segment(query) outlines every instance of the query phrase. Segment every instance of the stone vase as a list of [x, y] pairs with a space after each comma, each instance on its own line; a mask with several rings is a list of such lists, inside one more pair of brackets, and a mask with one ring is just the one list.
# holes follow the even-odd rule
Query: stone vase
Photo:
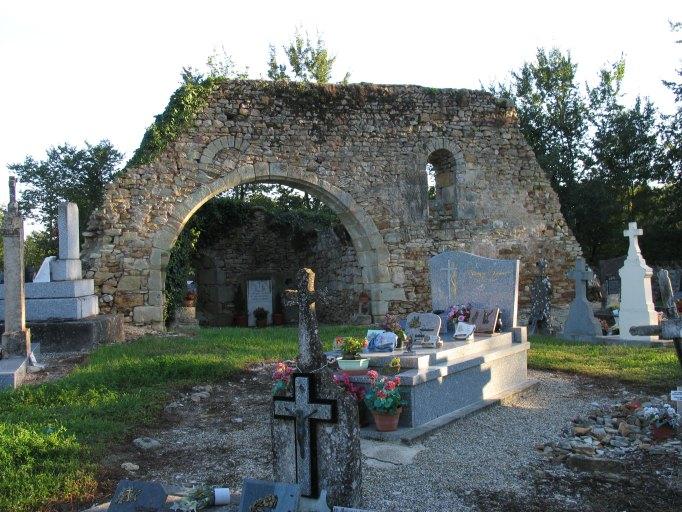
[[388, 432], [397, 430], [400, 415], [402, 411], [402, 407], [399, 407], [394, 414], [390, 414], [379, 411], [372, 410], [372, 413], [377, 431], [384, 432]]

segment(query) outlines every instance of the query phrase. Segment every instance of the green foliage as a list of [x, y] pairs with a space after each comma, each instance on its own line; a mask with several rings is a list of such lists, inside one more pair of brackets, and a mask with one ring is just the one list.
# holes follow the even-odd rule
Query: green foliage
[[[577, 64], [557, 49], [548, 52], [539, 48], [535, 63], [525, 63], [519, 71], [512, 74], [511, 84], [492, 87], [492, 92], [514, 100], [519, 114], [520, 128], [559, 196], [563, 215], [581, 245], [587, 260], [594, 264], [600, 259], [621, 255], [626, 247], [626, 241], [620, 233], [628, 221], [636, 220], [642, 226], [646, 225], [648, 240], [659, 240], [664, 230], [670, 233], [670, 226], [676, 226], [679, 234], [680, 216], [671, 219], [661, 199], [670, 196], [668, 187], [657, 186], [654, 181], [661, 178], [662, 151], [657, 123], [658, 115], [656, 108], [648, 99], [636, 98], [631, 108], [622, 103], [621, 85], [625, 75], [625, 61], [621, 59], [601, 70], [597, 84], [593, 87], [586, 85], [584, 92], [576, 81]], [[649, 244], [644, 254], [651, 263], [665, 262], [670, 251], [662, 244]], [[668, 222], [659, 223], [664, 217]]]
[[57, 247], [55, 247], [54, 242], [47, 231], [43, 230], [44, 231], [36, 231], [28, 235], [25, 240], [25, 266], [37, 268], [41, 265], [44, 259], [48, 256], [57, 254]]
[[183, 73], [184, 83], [173, 93], [167, 106], [163, 112], [155, 117], [155, 122], [148, 128], [143, 137], [141, 144], [126, 165], [126, 168], [134, 167], [150, 163], [157, 156], [184, 131], [189, 130], [198, 112], [205, 108], [209, 97], [226, 78], [219, 76], [210, 76], [206, 78], [193, 75], [191, 70], [185, 69]]
[[[25, 386], [17, 390], [0, 392], [0, 511], [31, 512], [45, 510], [80, 510], [95, 497], [98, 478], [97, 460], [145, 427], [157, 425], [165, 402], [171, 393], [188, 386], [225, 381], [251, 364], [259, 361], [289, 359], [297, 354], [297, 328], [203, 329], [193, 339], [149, 337], [131, 343], [103, 346], [91, 354], [89, 360], [63, 379], [36, 386]], [[363, 328], [321, 326], [320, 334], [328, 350], [335, 335], [361, 335]]]
[[[288, 44], [283, 46], [283, 50], [289, 65], [279, 63], [277, 59], [277, 51], [275, 46], [269, 45], [268, 77], [273, 80], [281, 80], [285, 81], [293, 79], [305, 82], [311, 82], [321, 84], [327, 84], [331, 79], [332, 71], [336, 58], [330, 55], [319, 33], [316, 42], [312, 42], [307, 33], [303, 36], [297, 28], [294, 37]], [[347, 72], [342, 82], [346, 84], [350, 76]]]
[[22, 191], [20, 205], [24, 214], [39, 221], [46, 227], [53, 245], [56, 249], [58, 206], [62, 201], [70, 201], [76, 203], [79, 208], [81, 232], [85, 230], [91, 213], [102, 204], [104, 193], [104, 186], [116, 176], [117, 168], [124, 157], [109, 141], [103, 140], [94, 146], [85, 141], [85, 148], [79, 148], [66, 144], [48, 149], [45, 161], [37, 161], [30, 156], [26, 157], [24, 162], [8, 165], [9, 169], [15, 172], [20, 182], [27, 187]]
[[164, 312], [164, 320], [169, 321], [174, 319], [176, 308], [181, 306], [187, 293], [187, 282], [194, 273], [192, 262], [196, 254], [196, 248], [200, 233], [199, 229], [194, 226], [190, 226], [182, 231], [172, 248], [166, 273]]

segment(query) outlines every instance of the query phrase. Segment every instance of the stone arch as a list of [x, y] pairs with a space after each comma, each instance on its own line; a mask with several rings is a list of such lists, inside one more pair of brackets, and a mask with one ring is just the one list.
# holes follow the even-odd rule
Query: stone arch
[[455, 142], [446, 138], [436, 138], [426, 142], [418, 163], [421, 172], [427, 172], [430, 165], [434, 168], [435, 176], [436, 198], [430, 202], [429, 215], [436, 213], [444, 214], [454, 219], [459, 219], [459, 207], [460, 186], [462, 178], [466, 171], [466, 164], [463, 153]]
[[[149, 296], [156, 298], [157, 304], [144, 305], [146, 317], [154, 319], [158, 323], [162, 317], [166, 267], [168, 263], [171, 248], [187, 222], [203, 204], [220, 193], [243, 184], [260, 182], [277, 183], [294, 187], [307, 192], [319, 198], [338, 215], [351, 237], [362, 273], [363, 281], [370, 291], [372, 313], [376, 318], [388, 313], [389, 300], [396, 300], [396, 287], [391, 281], [389, 269], [389, 252], [379, 231], [373, 220], [355, 201], [351, 195], [313, 173], [296, 169], [285, 169], [281, 163], [263, 163], [250, 166], [244, 166], [201, 186], [174, 207], [169, 216], [168, 221], [153, 237], [150, 261]], [[208, 145], [200, 157], [200, 170], [211, 171], [216, 167], [210, 163], [218, 152], [227, 148], [239, 148], [240, 141], [234, 141], [232, 137], [224, 137]]]

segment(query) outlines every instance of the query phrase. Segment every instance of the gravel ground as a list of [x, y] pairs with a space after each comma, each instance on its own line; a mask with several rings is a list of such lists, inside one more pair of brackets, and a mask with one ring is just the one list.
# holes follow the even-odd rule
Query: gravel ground
[[[528, 511], [539, 512], [580, 510], [618, 512], [622, 510], [650, 510], [632, 497], [615, 507], [604, 493], [627, 494], [612, 482], [600, 483], [589, 477], [574, 478], [571, 471], [550, 461], [535, 449], [535, 445], [556, 440], [575, 415], [588, 413], [594, 403], [616, 399], [624, 390], [581, 377], [545, 372], [530, 372], [530, 377], [539, 380], [538, 386], [492, 407], [474, 413], [442, 429], [423, 441], [410, 465], [383, 464], [366, 458], [363, 470], [363, 499], [365, 508], [377, 511], [423, 512], [428, 511]], [[243, 477], [272, 479], [268, 415], [270, 400], [269, 393], [271, 365], [259, 365], [222, 386], [192, 388], [181, 393], [166, 407], [164, 421], [155, 428], [135, 434], [156, 438], [162, 444], [158, 450], [141, 451], [130, 444], [111, 454], [104, 461], [112, 485], [123, 477], [161, 481], [183, 487], [201, 484], [226, 485], [238, 493]], [[673, 496], [668, 509], [665, 494], [670, 487], [667, 483], [655, 482], [654, 487], [631, 488], [634, 495], [654, 491], [665, 495], [656, 510], [675, 510], [679, 494]], [[670, 461], [657, 461], [653, 466], [637, 463], [656, 479], [657, 464], [675, 464]], [[127, 473], [120, 468], [125, 461], [138, 465], [139, 471]], [[633, 486], [626, 479], [621, 483], [626, 488]]]

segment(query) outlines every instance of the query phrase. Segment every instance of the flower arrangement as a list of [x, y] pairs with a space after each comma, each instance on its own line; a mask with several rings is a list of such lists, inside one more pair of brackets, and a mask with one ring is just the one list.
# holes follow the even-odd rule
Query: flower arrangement
[[394, 374], [396, 374], [400, 372], [401, 368], [401, 361], [399, 357], [395, 357], [391, 359], [389, 363], [386, 367], [388, 371]]
[[255, 309], [253, 315], [254, 313], [254, 317], [258, 320], [264, 320], [266, 319], [268, 315], [268, 311], [261, 307], [260, 307], [256, 309]]
[[359, 354], [368, 346], [368, 342], [366, 338], [354, 337], [345, 337], [337, 336], [335, 339], [335, 344], [338, 349], [340, 349], [343, 354], [343, 359], [358, 359]]
[[375, 370], [371, 370], [366, 373], [370, 380], [370, 386], [365, 395], [365, 403], [371, 411], [391, 415], [398, 415], [403, 402], [398, 389], [400, 382], [400, 377], [396, 377], [392, 379], [384, 377], [379, 377], [379, 375]]
[[358, 386], [352, 383], [350, 380], [349, 374], [344, 371], [342, 375], [334, 374], [333, 379], [334, 383], [345, 389], [358, 403], [363, 401], [365, 397], [365, 390], [362, 386]]
[[272, 377], [273, 381], [272, 394], [273, 396], [281, 394], [287, 391], [289, 386], [294, 369], [283, 362], [277, 362]]
[[469, 318], [470, 318], [471, 304], [463, 305], [465, 304], [459, 304], [451, 306], [448, 312], [448, 320], [452, 320], [454, 322], [468, 322]]
[[401, 348], [406, 338], [406, 335], [404, 331], [401, 327], [397, 316], [389, 314], [386, 314], [383, 322], [380, 328], [385, 331], [394, 332], [397, 336], [398, 341], [397, 348]]
[[680, 428], [680, 416], [671, 405], [665, 403], [658, 405], [645, 407], [636, 413], [643, 419], [659, 428], [666, 426], [675, 429]]

